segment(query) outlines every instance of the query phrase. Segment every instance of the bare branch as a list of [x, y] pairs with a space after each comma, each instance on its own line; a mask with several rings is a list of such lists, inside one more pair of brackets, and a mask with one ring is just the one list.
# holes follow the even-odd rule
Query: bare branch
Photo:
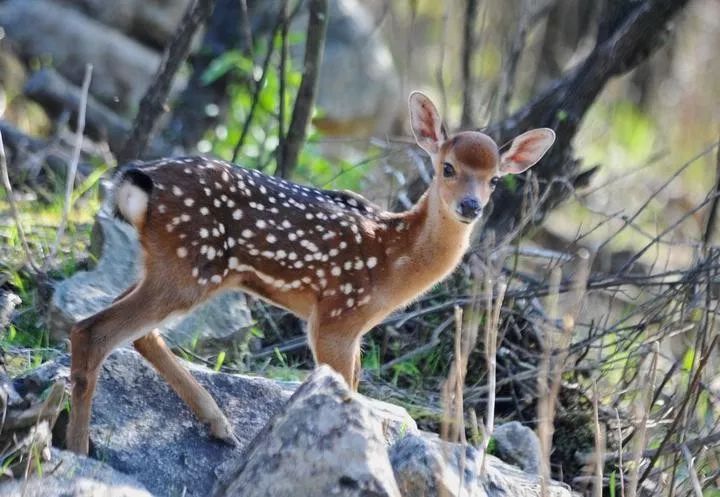
[[309, 5], [309, 16], [303, 66], [303, 75], [295, 102], [291, 120], [281, 156], [283, 161], [278, 163], [278, 175], [285, 178], [289, 177], [297, 166], [297, 162], [301, 148], [305, 142], [317, 91], [318, 79], [322, 57], [327, 25], [328, 0], [310, 0]]
[[15, 222], [18, 233], [27, 261], [36, 272], [38, 271], [38, 267], [35, 263], [25, 235], [25, 233], [20, 220], [19, 211], [13, 195], [12, 187], [9, 179], [7, 162], [2, 135], [0, 131], [0, 172], [2, 177], [2, 181], [10, 206], [12, 215]]
[[[707, 247], [712, 241], [717, 230], [717, 215], [718, 205], [720, 198], [720, 145], [717, 150], [716, 169], [715, 195], [711, 204], [703, 236], [703, 252], [707, 252]], [[715, 144], [720, 144], [720, 140]]]
[[465, 127], [470, 126], [474, 118], [474, 111], [475, 107], [473, 99], [475, 88], [474, 81], [472, 75], [472, 57], [475, 52], [476, 48], [475, 24], [476, 24], [478, 9], [478, 0], [466, 0], [463, 27], [462, 64], [462, 74], [463, 96], [461, 123], [461, 127]]
[[71, 207], [73, 190], [82, 146], [85, 126], [88, 95], [92, 74], [93, 65], [87, 63], [83, 81], [79, 105], [76, 127], [76, 137], [70, 164], [67, 173], [63, 212], [58, 228], [55, 241], [50, 252], [49, 257], [45, 260], [44, 267], [47, 267], [55, 256], [65, 231]]
[[122, 150], [118, 155], [118, 162], [122, 163], [142, 156], [156, 124], [165, 109], [167, 97], [174, 77], [181, 65], [187, 58], [193, 36], [200, 26], [206, 22], [213, 10], [215, 0], [194, 0], [187, 8], [172, 39], [165, 51], [157, 72], [151, 84], [140, 102], [139, 110], [134, 122], [129, 136]]
[[262, 65], [261, 74], [255, 86], [252, 97], [251, 105], [241, 131], [240, 136], [233, 150], [232, 158], [232, 162], [236, 161], [240, 150], [244, 144], [254, 117], [259, 101], [259, 95], [264, 85], [265, 80], [267, 76], [270, 63], [274, 50], [274, 45], [273, 41], [281, 25], [281, 22], [277, 22], [270, 35], [267, 50]]

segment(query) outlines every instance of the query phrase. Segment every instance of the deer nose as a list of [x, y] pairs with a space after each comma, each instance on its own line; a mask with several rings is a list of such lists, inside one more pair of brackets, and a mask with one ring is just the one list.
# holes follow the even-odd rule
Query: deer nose
[[459, 214], [464, 218], [469, 219], [473, 219], [477, 217], [482, 212], [482, 207], [479, 202], [475, 197], [464, 197], [460, 202], [457, 209]]

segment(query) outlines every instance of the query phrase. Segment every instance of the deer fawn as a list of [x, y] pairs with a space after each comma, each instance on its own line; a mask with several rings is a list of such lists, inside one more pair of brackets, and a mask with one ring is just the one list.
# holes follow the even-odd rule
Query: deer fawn
[[185, 312], [219, 292], [236, 287], [294, 313], [308, 323], [308, 339], [316, 362], [331, 365], [355, 390], [359, 377], [360, 337], [396, 309], [412, 301], [455, 269], [468, 246], [471, 233], [500, 176], [524, 172], [541, 158], [555, 140], [551, 129], [534, 129], [516, 138], [507, 152], [500, 154], [494, 140], [479, 132], [464, 132], [448, 137], [434, 104], [424, 95], [415, 91], [409, 98], [412, 129], [418, 145], [430, 155], [435, 171], [433, 183], [411, 211], [400, 213], [386, 212], [353, 192], [316, 190], [216, 160], [201, 158], [166, 159], [121, 168], [115, 184], [115, 203], [118, 214], [136, 227], [144, 254], [144, 273], [141, 280], [121, 294], [111, 306], [78, 323], [72, 331], [72, 406], [67, 442], [68, 448], [81, 453], [88, 452], [88, 431], [92, 397], [103, 360], [114, 349], [131, 341], [202, 421], [207, 422], [214, 436], [232, 443], [234, 437], [231, 426], [209, 393], [200, 386], [169, 350], [155, 328], [168, 317]]

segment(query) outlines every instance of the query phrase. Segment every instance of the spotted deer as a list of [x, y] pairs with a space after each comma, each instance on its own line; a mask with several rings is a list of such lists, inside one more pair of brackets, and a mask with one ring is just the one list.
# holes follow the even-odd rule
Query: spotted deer
[[555, 140], [551, 129], [534, 129], [517, 137], [506, 152], [500, 154], [496, 143], [484, 133], [470, 131], [448, 136], [433, 103], [423, 93], [413, 92], [409, 99], [411, 126], [418, 145], [428, 153], [434, 167], [434, 180], [415, 206], [405, 213], [387, 212], [353, 192], [321, 190], [303, 186], [217, 160], [198, 157], [159, 160], [123, 167], [115, 177], [114, 201], [118, 215], [136, 227], [144, 255], [143, 278], [120, 295], [112, 305], [75, 325], [71, 335], [72, 407], [66, 445], [80, 454], [88, 452], [88, 429], [92, 398], [102, 362], [113, 349], [130, 342], [158, 371], [201, 421], [207, 422], [213, 435], [230, 443], [235, 439], [230, 424], [209, 393], [200, 386], [169, 350], [155, 328], [166, 319], [189, 310], [225, 289], [240, 289], [287, 310], [307, 321], [308, 340], [316, 362], [331, 365], [355, 390], [359, 378], [361, 337], [394, 310], [407, 304], [453, 271], [466, 250], [475, 224], [501, 176], [525, 172], [541, 158]]

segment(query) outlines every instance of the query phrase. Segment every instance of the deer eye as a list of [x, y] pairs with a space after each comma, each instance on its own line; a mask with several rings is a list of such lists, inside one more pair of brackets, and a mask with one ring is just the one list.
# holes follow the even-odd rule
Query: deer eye
[[447, 178], [454, 177], [456, 173], [454, 168], [450, 163], [446, 162], [445, 162], [443, 166], [443, 176]]
[[500, 180], [500, 177], [492, 177], [490, 181], [490, 186], [492, 190], [494, 190]]

